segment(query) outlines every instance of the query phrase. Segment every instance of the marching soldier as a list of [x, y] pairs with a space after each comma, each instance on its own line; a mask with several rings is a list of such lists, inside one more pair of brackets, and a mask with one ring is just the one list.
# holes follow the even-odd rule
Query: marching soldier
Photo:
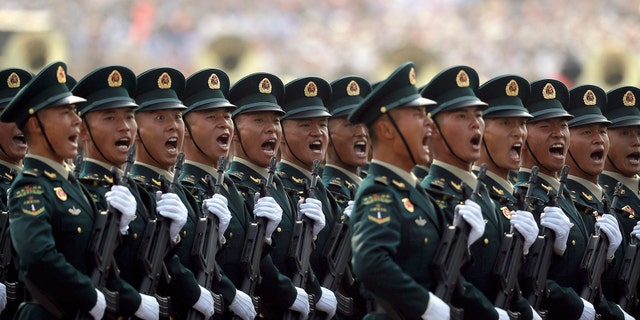
[[329, 144], [326, 154], [326, 163], [323, 170], [322, 182], [333, 196], [342, 208], [346, 208], [362, 180], [358, 174], [358, 167], [368, 164], [369, 144], [367, 129], [361, 124], [351, 124], [347, 119], [348, 114], [356, 107], [359, 102], [371, 92], [370, 84], [363, 78], [352, 76], [342, 78], [331, 83], [331, 97], [327, 107], [331, 115], [328, 121], [328, 132]]
[[[228, 154], [234, 132], [234, 127], [230, 112], [237, 108], [225, 98], [229, 90], [229, 78], [223, 71], [215, 69], [205, 69], [189, 77], [182, 99], [188, 108], [183, 111], [186, 129], [185, 153], [186, 160], [181, 177], [182, 182], [194, 195], [198, 202], [212, 196], [211, 183], [217, 183], [217, 170], [226, 168], [217, 168], [219, 158]], [[225, 175], [224, 187], [219, 190], [228, 200], [232, 218], [225, 234], [227, 248], [217, 255], [217, 260], [225, 273], [237, 288], [241, 288], [245, 274], [241, 261], [248, 223], [254, 220], [245, 206], [245, 201], [229, 176]], [[269, 294], [279, 297], [297, 294], [290, 280], [278, 272], [269, 255], [264, 255], [260, 273], [261, 278], [259, 286], [264, 286], [270, 290]], [[267, 218], [269, 232], [265, 234], [266, 242], [271, 241], [271, 235], [282, 218], [282, 210], [272, 197], [266, 196], [260, 198], [253, 208], [255, 216]], [[229, 308], [232, 312], [244, 319], [253, 319], [257, 315], [250, 297], [242, 291], [238, 291]], [[271, 308], [274, 298], [261, 299], [264, 308]], [[214, 182], [206, 182], [207, 174], [212, 178]], [[286, 308], [290, 305], [282, 306], [280, 302], [276, 307]], [[283, 286], [287, 289], [279, 291]]]
[[[170, 183], [174, 178], [170, 169], [175, 163], [182, 146], [184, 134], [184, 123], [182, 119], [182, 111], [186, 108], [178, 98], [184, 89], [185, 83], [184, 76], [177, 70], [170, 68], [157, 68], [146, 71], [137, 77], [137, 88], [134, 101], [140, 106], [136, 109], [136, 121], [138, 125], [138, 133], [136, 139], [136, 149], [137, 157], [132, 169], [132, 177], [146, 187], [152, 199], [160, 191], [163, 183]], [[196, 222], [203, 214], [192, 195], [178, 183], [173, 192], [162, 193], [156, 208], [158, 214], [170, 220], [169, 231], [172, 244], [178, 245], [176, 254], [179, 258], [181, 264], [169, 264], [173, 269], [168, 271], [172, 277], [169, 287], [172, 306], [178, 317], [184, 317], [189, 308], [193, 308], [208, 318], [214, 315], [214, 299], [208, 289], [198, 285], [193, 275], [194, 265], [191, 254], [191, 249], [194, 243]], [[208, 209], [219, 217], [219, 227], [222, 236], [230, 220], [230, 215], [225, 198], [220, 194], [206, 200]], [[222, 281], [214, 286], [214, 292], [223, 294], [225, 305], [229, 305], [236, 289], [226, 277], [222, 277]]]
[[[79, 135], [84, 144], [84, 161], [80, 164], [78, 178], [89, 191], [99, 210], [108, 210], [108, 199], [115, 198], [125, 205], [119, 209], [121, 216], [120, 220], [122, 240], [116, 253], [116, 260], [121, 277], [134, 287], [138, 287], [143, 276], [140, 264], [135, 261], [146, 223], [149, 217], [139, 192], [145, 192], [131, 180], [128, 186], [117, 185], [117, 179], [123, 175], [122, 169], [129, 151], [134, 146], [137, 127], [133, 111], [137, 106], [130, 96], [135, 92], [136, 82], [135, 74], [127, 68], [119, 66], [109, 66], [97, 69], [84, 77], [72, 90], [74, 94], [84, 97], [87, 101], [79, 104], [77, 112], [83, 121]], [[121, 296], [120, 315], [125, 316], [134, 315], [143, 319], [157, 319], [159, 315], [159, 305], [154, 297], [133, 291], [127, 296]], [[120, 190], [122, 196], [110, 191], [110, 189]], [[114, 177], [111, 170], [115, 168], [118, 175]]]
[[[593, 305], [579, 296], [582, 284], [578, 270], [579, 264], [584, 252], [589, 234], [583, 218], [573, 204], [566, 190], [557, 190], [560, 186], [559, 175], [564, 165], [570, 141], [570, 134], [567, 122], [574, 117], [565, 110], [569, 97], [568, 88], [558, 80], [546, 79], [531, 83], [531, 94], [525, 105], [529, 113], [535, 116], [527, 122], [528, 135], [523, 152], [522, 164], [518, 176], [516, 188], [528, 182], [531, 168], [536, 165], [539, 169], [538, 180], [528, 188], [534, 188], [532, 196], [536, 198], [532, 211], [539, 219], [541, 226], [552, 230], [555, 235], [553, 246], [555, 254], [554, 259], [563, 258], [559, 263], [552, 263], [548, 272], [547, 283], [549, 295], [541, 300], [541, 309], [548, 311], [550, 318], [593, 319], [596, 314]], [[558, 200], [557, 206], [550, 206], [550, 199], [557, 196]], [[525, 287], [524, 294], [531, 294]]]
[[[260, 192], [261, 185], [267, 181], [269, 174], [268, 170], [272, 158], [276, 157], [282, 136], [280, 117], [285, 113], [279, 105], [284, 93], [284, 86], [281, 80], [272, 74], [264, 73], [255, 73], [242, 78], [230, 89], [228, 97], [231, 102], [238, 106], [232, 113], [235, 130], [233, 142], [235, 153], [229, 169], [229, 174], [244, 197], [248, 207], [253, 208], [255, 194]], [[291, 277], [292, 269], [288, 263], [287, 251], [291, 240], [293, 227], [297, 214], [295, 205], [288, 196], [278, 175], [274, 175], [269, 196], [273, 198], [282, 211], [282, 219], [279, 225], [268, 227], [267, 234], [271, 233], [271, 240], [275, 245], [270, 248], [269, 255], [280, 274]], [[282, 319], [284, 311], [291, 310], [301, 313], [304, 318], [309, 314], [309, 297], [303, 288], [294, 287], [291, 280], [285, 281], [280, 280], [277, 284], [271, 284], [266, 280], [263, 284], [257, 287], [257, 293], [268, 307], [267, 310], [260, 310], [262, 317], [270, 319]], [[280, 295], [271, 293], [279, 291]], [[266, 274], [262, 276], [269, 279]]]
[[[2, 122], [15, 122], [18, 128], [24, 133], [29, 149], [24, 161], [23, 169], [14, 181], [9, 195], [10, 231], [20, 268], [20, 274], [28, 289], [27, 302], [20, 306], [16, 314], [16, 319], [51, 319], [73, 317], [79, 312], [88, 312], [94, 319], [102, 319], [106, 305], [104, 294], [95, 288], [88, 274], [93, 266], [87, 254], [87, 249], [93, 228], [94, 219], [97, 209], [86, 191], [69, 172], [64, 161], [76, 156], [80, 130], [81, 120], [75, 113], [75, 104], [86, 101], [71, 94], [66, 85], [66, 65], [61, 62], [55, 62], [43, 68], [9, 103], [0, 116]], [[119, 202], [108, 201], [115, 208], [123, 208]]]
[[[465, 318], [476, 317], [481, 314], [488, 318], [509, 319], [505, 309], [491, 307], [493, 299], [497, 296], [499, 288], [492, 278], [493, 266], [500, 249], [503, 233], [508, 231], [510, 223], [522, 233], [528, 243], [532, 243], [538, 232], [525, 227], [536, 224], [532, 215], [519, 215], [522, 220], [514, 220], [510, 222], [502, 212], [498, 211], [491, 199], [486, 186], [480, 188], [480, 195], [476, 203], [466, 198], [478, 182], [471, 165], [480, 158], [482, 139], [485, 127], [481, 112], [488, 106], [475, 95], [478, 85], [478, 75], [471, 67], [459, 66], [444, 70], [434, 77], [421, 91], [422, 96], [437, 101], [437, 105], [429, 109], [435, 128], [431, 143], [434, 159], [428, 175], [421, 184], [438, 202], [448, 215], [448, 222], [452, 223], [455, 206], [461, 202], [482, 211], [485, 227], [482, 239], [470, 247], [472, 262], [462, 270], [463, 277], [484, 294], [483, 303], [474, 308], [470, 306], [465, 309]], [[526, 319], [532, 318], [532, 310], [523, 298], [511, 304], [511, 311], [518, 312]]]
[[[373, 157], [369, 167], [369, 173], [359, 188], [354, 201], [350, 227], [353, 252], [353, 268], [357, 279], [363, 283], [363, 294], [373, 300], [368, 314], [364, 319], [449, 319], [450, 307], [433, 293], [437, 284], [430, 269], [446, 225], [446, 219], [431, 199], [419, 185], [411, 170], [416, 165], [416, 157], [422, 153], [431, 133], [429, 120], [424, 107], [435, 105], [433, 101], [421, 97], [415, 85], [416, 77], [413, 63], [407, 62], [398, 68], [369, 94], [349, 116], [349, 122], [362, 123], [367, 126], [372, 144]], [[463, 219], [473, 225], [468, 244], [477, 240], [484, 230], [480, 211], [461, 204], [459, 209]], [[472, 287], [465, 292], [469, 296], [480, 294]]]
[[[24, 135], [14, 122], [10, 123], [0, 122], [0, 211], [8, 211], [8, 192], [11, 184], [16, 176], [22, 170], [22, 162], [27, 150], [26, 141]], [[23, 87], [30, 81], [33, 76], [27, 71], [20, 69], [13, 68], [0, 71], [0, 79], [7, 79], [5, 81], [0, 82], [0, 112], [5, 108], [10, 101], [18, 92]], [[23, 295], [22, 289], [23, 285], [18, 282], [18, 267], [15, 262], [15, 258], [10, 261], [0, 261], [8, 269], [4, 269], [6, 281], [17, 283], [19, 287], [18, 296], [13, 298], [17, 300], [7, 303], [6, 288], [5, 283], [0, 283], [0, 319], [12, 319]], [[0, 237], [4, 237], [0, 241], [11, 241], [8, 234], [0, 235]], [[3, 256], [4, 259], [8, 258]]]
[[[603, 201], [604, 192], [598, 184], [598, 176], [604, 169], [605, 161], [609, 148], [609, 140], [607, 134], [607, 126], [611, 124], [602, 114], [601, 110], [607, 105], [606, 93], [601, 88], [591, 85], [583, 85], [570, 90], [570, 100], [566, 110], [575, 117], [568, 122], [571, 139], [568, 154], [567, 163], [570, 167], [567, 185], [575, 205], [579, 212], [585, 215], [585, 222], [590, 234], [594, 234], [597, 225], [601, 230], [618, 224], [618, 218], [606, 211]], [[614, 238], [607, 238], [609, 245], [607, 254], [610, 264], [600, 280], [605, 299], [594, 305], [597, 313], [608, 319], [625, 319], [624, 311], [614, 303], [607, 301], [618, 301], [619, 295], [616, 291], [616, 277], [623, 259], [625, 245], [619, 246], [622, 240], [621, 228], [606, 232]], [[616, 223], [608, 224], [596, 223], [601, 219], [613, 219]], [[611, 251], [614, 246], [617, 250]], [[599, 216], [598, 221], [595, 216]]]

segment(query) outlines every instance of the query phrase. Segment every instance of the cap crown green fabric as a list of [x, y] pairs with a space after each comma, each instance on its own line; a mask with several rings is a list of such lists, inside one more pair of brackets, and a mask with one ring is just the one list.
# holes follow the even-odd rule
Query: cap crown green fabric
[[569, 127], [573, 127], [590, 124], [601, 123], [608, 125], [612, 123], [603, 115], [601, 110], [605, 108], [607, 104], [607, 97], [605, 91], [600, 87], [593, 85], [583, 85], [571, 89], [569, 93], [570, 99], [566, 110], [575, 117], [569, 120], [568, 123]]
[[483, 112], [483, 118], [531, 118], [533, 117], [524, 106], [523, 101], [528, 99], [530, 92], [530, 85], [528, 81], [520, 76], [512, 75], [503, 75], [494, 78], [486, 82], [478, 88], [477, 93], [478, 98], [487, 103], [488, 107]]
[[32, 74], [26, 70], [14, 68], [2, 70], [0, 72], [0, 108], [4, 108], [8, 103], [19, 91], [22, 88], [33, 78]]
[[73, 94], [86, 98], [87, 102], [80, 104], [78, 108], [78, 113], [81, 117], [88, 112], [107, 109], [139, 107], [131, 97], [135, 93], [137, 80], [133, 71], [123, 66], [105, 66], [97, 69], [88, 74], [80, 80], [72, 90]]
[[607, 94], [607, 105], [603, 111], [603, 115], [612, 123], [608, 128], [614, 128], [640, 125], [640, 106], [637, 100], [640, 96], [640, 89], [632, 86], [626, 86], [611, 90]]
[[243, 113], [269, 111], [285, 114], [279, 104], [284, 96], [284, 84], [277, 76], [267, 73], [260, 72], [251, 74], [243, 78], [234, 84], [229, 91], [228, 100], [239, 108], [231, 112], [234, 118], [238, 115]]
[[224, 71], [217, 69], [204, 69], [190, 76], [186, 81], [186, 87], [183, 93], [180, 97], [182, 101], [188, 108], [183, 110], [183, 114], [193, 111], [220, 108], [236, 108], [236, 106], [230, 103], [226, 97], [229, 91], [230, 83], [228, 75]]
[[356, 76], [346, 76], [331, 83], [331, 97], [327, 107], [332, 117], [346, 117], [354, 109], [358, 106], [371, 91], [371, 86], [368, 81], [363, 78]]
[[479, 78], [477, 73], [473, 68], [466, 66], [456, 66], [444, 70], [439, 73], [422, 89], [421, 94], [424, 97], [436, 101], [438, 104], [429, 110], [433, 117], [438, 113], [444, 111], [450, 111], [470, 107], [485, 107], [488, 105], [478, 98], [475, 93], [479, 85]]
[[285, 114], [280, 120], [293, 119], [298, 119], [322, 117], [327, 117], [331, 116], [325, 106], [329, 101], [331, 94], [331, 87], [327, 81], [317, 77], [306, 77], [294, 80], [285, 85], [285, 95], [282, 104]]
[[406, 62], [400, 66], [388, 77], [377, 85], [372, 91], [348, 116], [348, 120], [353, 123], [364, 123], [368, 128], [381, 116], [392, 109], [402, 107], [407, 107], [428, 106], [435, 105], [434, 101], [422, 97], [415, 86], [416, 82], [416, 74], [413, 62]]
[[528, 121], [533, 122], [555, 118], [565, 118], [570, 119], [574, 117], [565, 110], [565, 108], [569, 101], [569, 91], [563, 83], [554, 79], [543, 79], [531, 83], [531, 93], [528, 100], [525, 103], [526, 108], [534, 118]]
[[73, 95], [69, 90], [66, 84], [66, 64], [62, 62], [55, 62], [46, 66], [13, 97], [0, 116], [0, 121], [5, 122], [15, 122], [19, 128], [23, 128], [26, 123], [28, 118], [40, 110], [49, 107], [54, 107], [73, 104], [86, 101], [85, 99]]
[[137, 90], [134, 98], [139, 107], [135, 112], [160, 110], [165, 109], [186, 109], [179, 97], [183, 92], [185, 88], [185, 79], [183, 74], [174, 68], [164, 68], [157, 68], [148, 70], [144, 72], [137, 77]]

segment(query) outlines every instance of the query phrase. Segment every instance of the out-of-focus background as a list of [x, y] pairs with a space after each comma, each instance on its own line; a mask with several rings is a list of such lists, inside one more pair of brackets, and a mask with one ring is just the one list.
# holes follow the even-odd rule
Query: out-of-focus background
[[316, 75], [331, 81], [347, 74], [361, 75], [373, 82], [383, 79], [402, 62], [409, 60], [416, 62], [420, 85], [425, 84], [437, 72], [452, 65], [463, 64], [471, 66], [479, 72], [482, 81], [504, 73], [515, 73], [532, 81], [545, 77], [552, 77], [565, 81], [569, 87], [586, 83], [597, 84], [607, 89], [623, 85], [640, 85], [640, 2], [636, 0], [324, 0], [317, 1], [285, 0], [250, 1], [239, 0], [3, 0], [0, 4], [0, 68], [21, 67], [36, 72], [49, 61], [60, 60], [67, 62], [70, 74], [78, 79], [96, 67], [113, 64], [122, 64], [139, 73], [151, 67], [168, 66], [181, 70], [186, 76], [204, 67], [218, 67], [228, 72], [233, 83], [249, 73], [260, 71], [272, 72], [287, 81], [298, 77]]

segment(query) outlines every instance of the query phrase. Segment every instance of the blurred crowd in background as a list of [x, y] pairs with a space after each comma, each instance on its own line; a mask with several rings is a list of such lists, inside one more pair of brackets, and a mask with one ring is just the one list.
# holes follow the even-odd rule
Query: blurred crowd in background
[[[311, 75], [323, 77], [329, 81], [348, 74], [360, 75], [374, 82], [384, 78], [403, 61], [415, 61], [420, 81], [424, 84], [436, 73], [448, 66], [463, 64], [476, 68], [483, 80], [505, 73], [515, 73], [533, 81], [545, 77], [559, 78], [571, 86], [584, 83], [596, 84], [608, 89], [622, 84], [639, 85], [640, 21], [640, 0], [326, 0], [318, 1], [284, 0], [253, 1], [237, 0], [5, 0], [0, 3], [0, 67], [24, 67], [36, 72], [46, 61], [65, 60], [71, 75], [80, 77], [96, 67], [113, 64], [125, 65], [138, 73], [152, 67], [169, 66], [180, 70], [187, 76], [204, 67], [217, 67], [229, 72], [232, 83], [251, 72], [264, 71], [274, 73], [285, 81]], [[28, 35], [35, 30], [40, 38]]]

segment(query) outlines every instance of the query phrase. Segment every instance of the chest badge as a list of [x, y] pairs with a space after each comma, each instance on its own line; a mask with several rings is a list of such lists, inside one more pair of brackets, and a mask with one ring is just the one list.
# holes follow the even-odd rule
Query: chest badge
[[66, 192], [61, 188], [63, 187], [54, 187], [54, 191], [56, 195], [61, 201], [65, 201], [67, 200], [67, 196]]
[[426, 225], [427, 221], [426, 219], [425, 219], [421, 216], [418, 217], [418, 218], [414, 220], [417, 226], [422, 227]]
[[73, 207], [68, 209], [68, 211], [71, 215], [76, 216], [80, 214], [81, 213], [81, 209], [79, 209], [74, 206]]
[[414, 206], [412, 202], [407, 198], [403, 198], [402, 201], [403, 204], [405, 209], [411, 213], [415, 212], [414, 211]]
[[505, 207], [501, 207], [500, 209], [505, 218], [510, 219], [511, 217], [511, 212], [508, 207], [504, 206]]

